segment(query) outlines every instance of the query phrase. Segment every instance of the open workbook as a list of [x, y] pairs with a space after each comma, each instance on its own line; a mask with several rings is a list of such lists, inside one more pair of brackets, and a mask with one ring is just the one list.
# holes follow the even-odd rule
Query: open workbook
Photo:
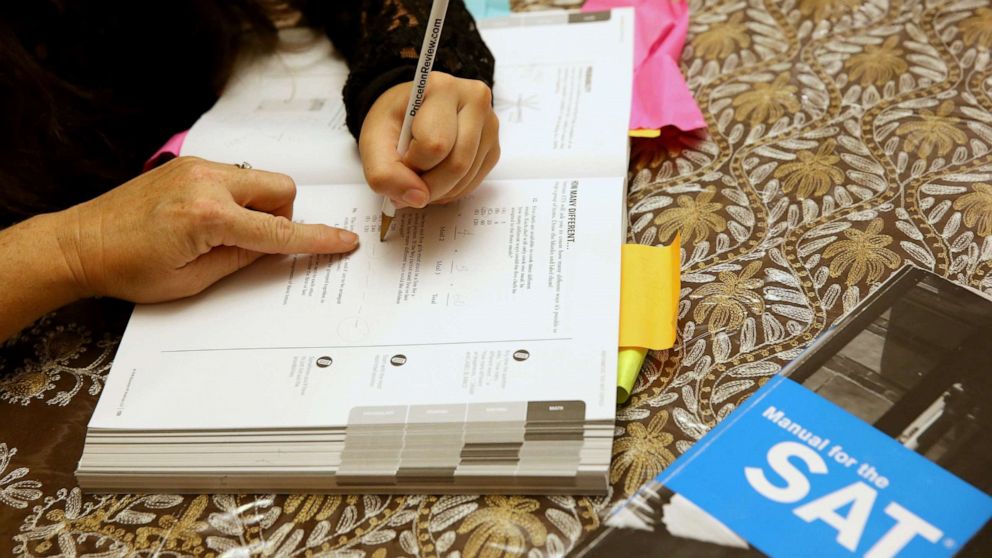
[[381, 199], [364, 183], [355, 143], [346, 130], [340, 92], [348, 71], [325, 41], [243, 67], [220, 100], [189, 132], [182, 153], [289, 174], [299, 184], [294, 219], [348, 228], [361, 236], [360, 248], [352, 254], [267, 257], [191, 299], [135, 308], [89, 428], [77, 475], [81, 488], [102, 491], [305, 491], [605, 493], [614, 419], [621, 242], [624, 234], [624, 191], [632, 68], [633, 18], [630, 9], [594, 14], [519, 15], [480, 26], [497, 62], [494, 97], [501, 124], [502, 159], [486, 182], [470, 196], [448, 206], [399, 211], [387, 242], [377, 240]]

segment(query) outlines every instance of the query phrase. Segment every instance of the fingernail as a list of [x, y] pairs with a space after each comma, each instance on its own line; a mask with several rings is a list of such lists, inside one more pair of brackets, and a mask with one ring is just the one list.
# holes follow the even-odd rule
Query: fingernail
[[426, 194], [419, 190], [412, 189], [404, 193], [402, 197], [402, 200], [411, 206], [421, 208], [427, 204], [428, 198]]
[[338, 232], [339, 238], [342, 243], [350, 245], [358, 243], [358, 237], [355, 233], [345, 230], [339, 230]]

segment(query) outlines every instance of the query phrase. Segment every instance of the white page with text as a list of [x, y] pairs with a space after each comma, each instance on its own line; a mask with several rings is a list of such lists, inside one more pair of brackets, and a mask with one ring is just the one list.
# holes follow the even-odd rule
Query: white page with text
[[[392, 239], [378, 242], [379, 199], [362, 185], [301, 187], [297, 202], [297, 217], [303, 222], [325, 222], [358, 231], [362, 246], [349, 256], [268, 256], [197, 296], [172, 303], [138, 306], [134, 311], [90, 428], [208, 429], [309, 427], [345, 424], [352, 406], [510, 401], [582, 400], [588, 419], [611, 419], [614, 412], [622, 200], [621, 177], [490, 181], [458, 203], [398, 214]], [[181, 409], [161, 393], [174, 391], [186, 385]]]
[[[480, 31], [496, 59], [493, 106], [500, 119], [501, 159], [490, 175], [494, 179], [619, 176], [627, 173], [627, 127], [630, 110], [633, 19], [633, 10], [622, 9], [600, 14], [527, 14], [480, 22]], [[299, 184], [344, 184], [365, 182], [355, 140], [347, 130], [341, 92], [347, 78], [347, 66], [324, 37], [313, 39], [305, 49], [287, 51], [255, 62], [240, 69], [217, 104], [194, 125], [183, 144], [182, 153], [221, 162], [239, 163], [246, 160], [256, 168], [288, 174]], [[289, 40], [301, 42], [294, 34]]]

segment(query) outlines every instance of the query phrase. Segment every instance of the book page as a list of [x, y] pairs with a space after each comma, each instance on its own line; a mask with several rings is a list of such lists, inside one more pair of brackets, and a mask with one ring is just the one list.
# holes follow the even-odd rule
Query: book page
[[608, 420], [614, 413], [623, 178], [491, 180], [470, 196], [450, 205], [398, 212], [390, 240], [378, 242], [380, 199], [361, 184], [300, 187], [295, 219], [346, 227], [361, 235], [361, 248], [349, 255], [267, 257], [195, 297], [171, 303], [136, 307], [90, 427], [171, 429], [276, 428], [344, 425], [354, 406], [557, 400], [585, 401], [587, 420]]
[[[501, 159], [490, 176], [495, 179], [552, 178], [563, 175], [586, 177], [623, 176], [626, 172], [631, 91], [633, 26], [631, 9], [589, 14], [570, 13], [524, 14], [481, 22], [480, 31], [496, 59], [494, 107], [500, 118]], [[355, 141], [345, 126], [345, 109], [340, 95], [347, 77], [347, 66], [324, 37], [301, 36], [301, 29], [283, 35], [289, 49], [240, 69], [217, 104], [192, 127], [181, 152], [220, 162], [239, 163], [246, 160], [256, 168], [289, 174], [299, 184], [345, 184], [365, 182]]]
[[556, 177], [565, 169], [573, 176], [623, 176], [627, 173], [628, 135], [633, 67], [633, 10], [617, 9], [610, 12], [586, 13], [557, 12], [530, 14], [480, 21], [480, 32], [496, 59], [494, 107], [500, 119], [501, 161], [493, 171], [493, 177], [521, 178]]

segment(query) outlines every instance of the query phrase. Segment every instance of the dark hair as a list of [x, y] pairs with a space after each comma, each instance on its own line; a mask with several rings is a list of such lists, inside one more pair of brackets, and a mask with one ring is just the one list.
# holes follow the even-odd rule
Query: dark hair
[[38, 213], [61, 209], [93, 197], [140, 173], [142, 162], [171, 135], [186, 128], [215, 102], [239, 52], [272, 49], [277, 39], [273, 17], [290, 8], [290, 3], [267, 0], [119, 0], [103, 1], [67, 0], [12, 0], [0, 6], [0, 228]]

